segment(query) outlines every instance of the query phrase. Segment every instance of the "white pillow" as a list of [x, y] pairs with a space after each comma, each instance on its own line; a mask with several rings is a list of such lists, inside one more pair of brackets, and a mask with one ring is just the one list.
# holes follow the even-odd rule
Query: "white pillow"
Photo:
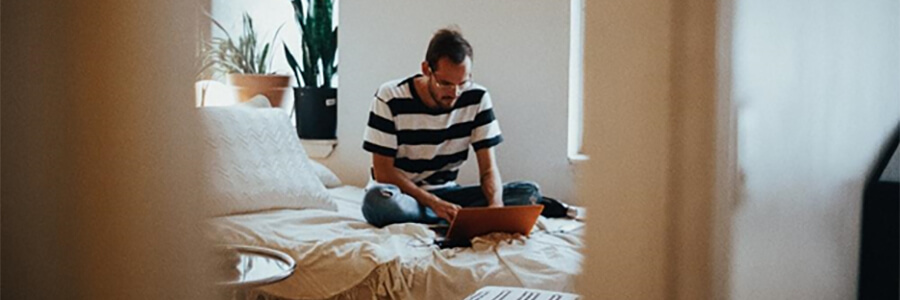
[[310, 160], [311, 165], [313, 171], [326, 188], [334, 188], [339, 187], [343, 185], [338, 176], [325, 166], [318, 162], [314, 160]]
[[256, 108], [246, 105], [223, 107], [206, 107], [200, 109], [202, 121], [206, 132], [205, 154], [208, 158], [204, 178], [209, 187], [206, 194], [209, 208], [215, 216], [281, 208], [315, 208], [336, 211], [338, 206], [329, 198], [327, 190], [313, 172], [313, 167], [294, 130], [284, 110], [275, 108]]

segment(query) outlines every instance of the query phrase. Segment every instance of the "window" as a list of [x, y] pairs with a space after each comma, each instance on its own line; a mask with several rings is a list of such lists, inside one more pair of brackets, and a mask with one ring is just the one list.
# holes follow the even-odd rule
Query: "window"
[[571, 0], [570, 5], [570, 44], [569, 67], [569, 88], [568, 123], [568, 157], [569, 161], [583, 160], [587, 158], [582, 152], [583, 130], [583, 48], [584, 24], [583, 20], [584, 10], [584, 0]]

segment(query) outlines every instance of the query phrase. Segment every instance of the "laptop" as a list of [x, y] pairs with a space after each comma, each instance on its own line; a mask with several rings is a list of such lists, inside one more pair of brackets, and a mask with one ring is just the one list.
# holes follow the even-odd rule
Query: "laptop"
[[440, 228], [436, 228], [437, 237], [435, 242], [440, 248], [463, 247], [470, 247], [472, 238], [494, 232], [516, 233], [528, 236], [535, 224], [543, 208], [543, 205], [527, 205], [523, 206], [507, 206], [495, 208], [483, 207], [477, 207], [461, 208], [447, 230], [445, 235]]

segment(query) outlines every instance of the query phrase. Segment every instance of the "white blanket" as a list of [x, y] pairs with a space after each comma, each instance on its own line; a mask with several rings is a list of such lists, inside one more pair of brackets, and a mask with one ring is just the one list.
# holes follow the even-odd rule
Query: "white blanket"
[[[377, 228], [365, 223], [360, 212], [361, 189], [344, 187], [330, 191], [339, 205], [339, 212], [319, 210], [280, 210], [217, 218], [212, 221], [211, 237], [220, 242], [270, 247], [289, 253], [297, 262], [295, 273], [283, 281], [256, 290], [267, 298], [302, 299], [352, 298], [407, 299], [461, 299], [486, 285], [523, 287], [568, 292], [573, 292], [574, 276], [579, 272], [582, 259], [581, 222], [541, 218], [530, 237], [505, 234], [493, 234], [474, 239], [472, 248], [440, 249], [433, 245], [434, 233], [423, 224], [398, 224]], [[365, 295], [345, 295], [351, 291], [358, 294], [365, 289]]]

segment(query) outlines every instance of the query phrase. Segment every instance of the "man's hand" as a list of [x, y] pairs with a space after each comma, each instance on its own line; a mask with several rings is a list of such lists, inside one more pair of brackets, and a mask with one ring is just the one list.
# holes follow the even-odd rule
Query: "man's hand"
[[502, 207], [504, 206], [503, 202], [493, 202], [489, 203], [488, 207]]
[[373, 154], [373, 167], [374, 179], [379, 182], [393, 184], [399, 187], [401, 191], [413, 197], [419, 204], [428, 206], [434, 211], [437, 216], [450, 222], [455, 218], [460, 206], [446, 201], [417, 186], [411, 181], [400, 173], [394, 166], [394, 158], [378, 154]]
[[448, 222], [452, 222], [461, 206], [446, 201], [438, 198], [434, 200], [430, 206], [437, 216], [448, 221]]

